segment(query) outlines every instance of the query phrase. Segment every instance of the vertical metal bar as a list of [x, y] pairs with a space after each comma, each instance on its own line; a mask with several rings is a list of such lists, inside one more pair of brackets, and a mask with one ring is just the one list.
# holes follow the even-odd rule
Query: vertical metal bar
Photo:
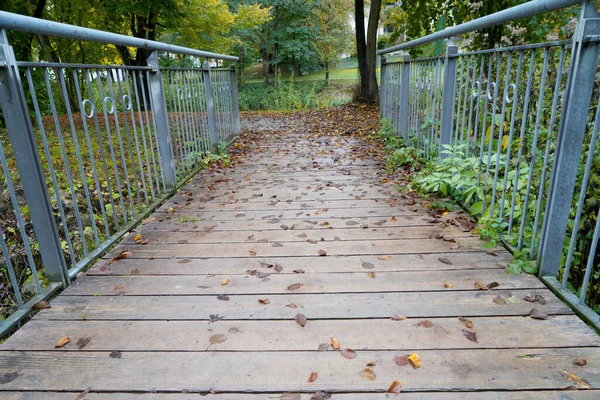
[[240, 115], [239, 104], [238, 89], [236, 69], [236, 65], [232, 63], [231, 68], [230, 77], [231, 85], [230, 83], [232, 105], [234, 134], [237, 135], [239, 134], [241, 128]]
[[387, 73], [387, 59], [383, 56], [381, 57], [380, 78], [380, 119], [388, 118], [388, 115], [386, 115], [387, 95], [386, 91], [388, 87], [387, 76], [386, 71]]
[[212, 86], [210, 74], [210, 65], [208, 61], [203, 62], [203, 77], [206, 96], [206, 101], [208, 116], [208, 123], [211, 149], [215, 150], [218, 142], [218, 134], [216, 122], [215, 103], [214, 103]]
[[409, 116], [409, 107], [411, 102], [409, 98], [410, 90], [410, 73], [411, 67], [410, 56], [403, 56], [401, 71], [402, 74], [400, 86], [399, 107], [399, 128], [400, 134], [405, 140], [408, 136]]
[[35, 134], [28, 115], [26, 102], [13, 50], [9, 45], [5, 30], [0, 30], [0, 59], [7, 65], [0, 69], [0, 105], [2, 109], [8, 134], [19, 171], [23, 188], [28, 205], [31, 219], [38, 244], [45, 271], [49, 281], [68, 285], [69, 281], [66, 262], [62, 250], [59, 233], [56, 226], [51, 203], [47, 190], [44, 176], [35, 141]]
[[587, 123], [589, 108], [593, 90], [600, 52], [600, 45], [596, 42], [583, 42], [586, 36], [600, 34], [600, 16], [596, 11], [593, 3], [585, 2], [582, 7], [581, 19], [578, 24], [574, 39], [569, 85], [565, 91], [563, 112], [558, 133], [555, 160], [548, 196], [542, 233], [542, 242], [539, 258], [540, 276], [556, 276], [559, 271], [571, 205]]
[[158, 57], [157, 52], [152, 52], [147, 61], [149, 66], [153, 68], [148, 72], [148, 83], [150, 91], [150, 97], [153, 119], [155, 121], [160, 163], [162, 172], [163, 182], [168, 191], [172, 191], [176, 189], [177, 183], [172, 148], [170, 131], [164, 91], [162, 74], [159, 68]]
[[446, 53], [444, 69], [444, 78], [442, 104], [442, 111], [440, 135], [439, 154], [440, 159], [446, 158], [447, 154], [443, 154], [444, 146], [451, 145], [452, 137], [452, 132], [454, 109], [454, 100], [456, 87], [457, 61], [458, 48], [451, 39], [448, 39], [446, 50]]

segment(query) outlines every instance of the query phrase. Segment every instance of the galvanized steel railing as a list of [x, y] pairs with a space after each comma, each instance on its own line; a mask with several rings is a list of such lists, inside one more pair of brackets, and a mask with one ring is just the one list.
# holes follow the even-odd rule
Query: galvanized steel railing
[[[0, 209], [0, 336], [7, 332], [41, 300], [69, 284], [72, 279], [154, 209], [200, 168], [203, 157], [216, 148], [219, 142], [225, 143], [235, 138], [240, 129], [235, 68], [211, 68], [207, 60], [202, 64], [198, 57], [235, 61], [236, 57], [228, 56], [0, 12]], [[67, 64], [17, 61], [7, 38], [6, 29], [142, 48], [153, 50], [146, 66]], [[197, 67], [185, 68], [163, 68], [159, 66], [158, 50], [192, 56]]]
[[[600, 257], [597, 250], [600, 228], [600, 155], [597, 142], [600, 123], [600, 75], [597, 68], [600, 51], [600, 16], [591, 4], [583, 2], [580, 20], [572, 40], [460, 53], [452, 40], [448, 40], [446, 56], [413, 60], [401, 53], [398, 61], [381, 63], [381, 117], [389, 120], [394, 131], [422, 151], [424, 158], [451, 157], [458, 170], [454, 178], [469, 181], [465, 188], [475, 188], [472, 194], [463, 195], [468, 209], [489, 221], [497, 221], [509, 246], [527, 254], [530, 259], [537, 260], [540, 278], [591, 322], [600, 328], [600, 317], [591, 307], [600, 308], [595, 302], [600, 286]], [[581, 1], [548, 0], [531, 2], [379, 52], [386, 54], [491, 26], [573, 5]]]

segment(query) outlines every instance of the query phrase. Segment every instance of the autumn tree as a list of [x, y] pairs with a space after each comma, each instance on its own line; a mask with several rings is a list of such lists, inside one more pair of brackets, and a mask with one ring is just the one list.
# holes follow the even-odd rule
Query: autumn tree
[[349, 53], [352, 45], [351, 38], [352, 34], [349, 23], [350, 13], [352, 6], [352, 0], [321, 0], [316, 15], [321, 36], [320, 40], [316, 44], [319, 57], [325, 68], [325, 79], [329, 84], [329, 68], [340, 60], [343, 55]]

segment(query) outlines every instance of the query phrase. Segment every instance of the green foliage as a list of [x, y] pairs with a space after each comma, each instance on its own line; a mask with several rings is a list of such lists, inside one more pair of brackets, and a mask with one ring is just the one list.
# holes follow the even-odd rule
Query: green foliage
[[297, 82], [293, 81], [282, 83], [276, 87], [272, 86], [265, 88], [261, 85], [257, 84], [247, 84], [240, 87], [239, 94], [239, 98], [240, 110], [244, 111], [265, 110], [299, 110], [317, 107], [317, 96], [325, 87], [326, 82], [324, 80], [318, 81], [309, 81]]

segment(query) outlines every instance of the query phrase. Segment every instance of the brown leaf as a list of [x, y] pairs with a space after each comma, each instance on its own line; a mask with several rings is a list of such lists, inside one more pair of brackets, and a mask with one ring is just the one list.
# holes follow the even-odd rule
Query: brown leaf
[[366, 274], [368, 278], [375, 279], [375, 272], [367, 272]]
[[449, 259], [444, 257], [441, 257], [437, 259], [444, 264], [451, 265], [452, 265], [452, 263]]
[[496, 256], [497, 258], [498, 254], [495, 251], [491, 250], [487, 250], [486, 253], [489, 255]]
[[427, 320], [421, 320], [417, 325], [420, 327], [426, 328], [430, 328], [433, 327], [433, 323], [431, 321]]
[[546, 304], [546, 301], [543, 296], [538, 294], [538, 295], [535, 296], [535, 299], [539, 304], [544, 305]]
[[412, 353], [408, 358], [409, 361], [415, 370], [421, 367], [421, 363], [419, 355], [415, 353]]
[[319, 256], [325, 256], [327, 255], [326, 251], [322, 250], [319, 250], [318, 253]]
[[453, 284], [451, 283], [444, 282], [444, 288], [452, 288], [453, 286]]
[[117, 261], [118, 260], [130, 257], [133, 253], [132, 253], [128, 250], [124, 250], [119, 253], [119, 254], [108, 261], [107, 265], [109, 265]]
[[189, 259], [181, 259], [177, 261], [177, 263], [184, 264], [190, 263], [192, 261]]
[[364, 260], [362, 263], [362, 267], [365, 269], [373, 269], [375, 268], [374, 264], [368, 262], [364, 262]]
[[311, 400], [326, 400], [331, 398], [331, 394], [327, 392], [319, 391], [318, 391], [311, 396]]
[[581, 366], [585, 366], [587, 364], [587, 360], [584, 358], [576, 358], [574, 361], [574, 365]]
[[299, 274], [303, 274], [306, 272], [302, 269], [296, 269], [292, 271], [295, 273]]
[[365, 379], [371, 381], [376, 379], [376, 375], [372, 368], [366, 367], [365, 367], [363, 371], [360, 372], [360, 376]]
[[296, 284], [289, 285], [287, 288], [288, 291], [292, 291], [297, 290], [303, 287], [305, 285], [301, 283], [294, 283]]
[[393, 362], [398, 366], [406, 366], [410, 364], [409, 360], [409, 356], [411, 355], [406, 354], [408, 355], [398, 356], [394, 357]]
[[122, 284], [118, 284], [120, 285], [116, 285], [113, 289], [115, 291], [119, 291], [123, 289], [124, 287], [124, 285]]
[[486, 286], [488, 290], [490, 290], [499, 286], [500, 286], [498, 282], [492, 282], [486, 285]]
[[78, 340], [76, 343], [77, 346], [79, 350], [80, 350], [86, 346], [91, 341], [91, 337], [90, 337], [86, 335], [85, 336], [79, 339]]
[[330, 343], [331, 347], [337, 350], [341, 349], [340, 348], [340, 343], [338, 339], [333, 337], [332, 336]]
[[470, 329], [474, 328], [473, 327], [473, 324], [471, 320], [459, 316], [458, 319], [463, 325]]
[[212, 335], [209, 339], [210, 343], [221, 343], [227, 340], [227, 338], [225, 334], [214, 334], [216, 335]]
[[352, 349], [343, 349], [345, 350], [341, 350], [341, 355], [345, 358], [350, 359], [354, 359], [356, 356], [356, 352]]
[[285, 305], [285, 307], [290, 307], [288, 308], [296, 309], [297, 307], [298, 306], [294, 303], [290, 303], [290, 304]]
[[312, 372], [308, 380], [308, 382], [312, 382], [316, 381], [317, 377], [318, 377], [318, 373], [316, 372]]
[[50, 303], [46, 301], [43, 300], [38, 302], [32, 307], [34, 309], [32, 310], [37, 310], [50, 309], [51, 307]]
[[270, 300], [267, 298], [263, 299], [258, 299], [258, 302], [265, 305], [270, 304]]
[[546, 320], [548, 319], [548, 315], [545, 313], [538, 310], [534, 308], [530, 312], [530, 317], [534, 319], [542, 320]]
[[84, 391], [79, 394], [74, 400], [83, 400], [86, 396], [91, 390], [91, 387], [87, 387]]
[[305, 327], [307, 323], [307, 319], [305, 315], [301, 313], [298, 313], [295, 318], [296, 323], [300, 326], [303, 327]]
[[389, 220], [389, 222], [397, 222], [397, 218], [394, 216], [392, 216]]
[[380, 260], [390, 260], [394, 257], [388, 255], [384, 255], [382, 256], [381, 256], [376, 257]]
[[402, 387], [402, 383], [396, 380], [394, 381], [393, 381], [389, 388], [388, 387], [387, 393], [399, 394], [401, 391]]
[[257, 255], [257, 253], [255, 251], [249, 250], [249, 254], [253, 257]]
[[467, 330], [463, 329], [462, 332], [465, 337], [469, 340], [473, 342], [477, 342], [476, 332], [469, 330]]
[[493, 302], [500, 305], [506, 305], [507, 303], [505, 298], [501, 296], [496, 296], [495, 298], [494, 296]]
[[66, 344], [70, 343], [70, 338], [66, 336], [60, 339], [55, 346], [55, 348], [61, 348], [65, 346]]
[[220, 294], [221, 295], [217, 295], [217, 299], [223, 301], [229, 301], [230, 299], [230, 297], [226, 295]]
[[478, 280], [474, 282], [474, 287], [479, 290], [486, 290], [486, 288], [484, 284], [480, 281]]
[[222, 286], [224, 286], [230, 283], [230, 278], [228, 275], [221, 283]]
[[407, 318], [406, 316], [399, 314], [397, 314], [389, 318], [394, 321], [399, 321], [406, 320]]

